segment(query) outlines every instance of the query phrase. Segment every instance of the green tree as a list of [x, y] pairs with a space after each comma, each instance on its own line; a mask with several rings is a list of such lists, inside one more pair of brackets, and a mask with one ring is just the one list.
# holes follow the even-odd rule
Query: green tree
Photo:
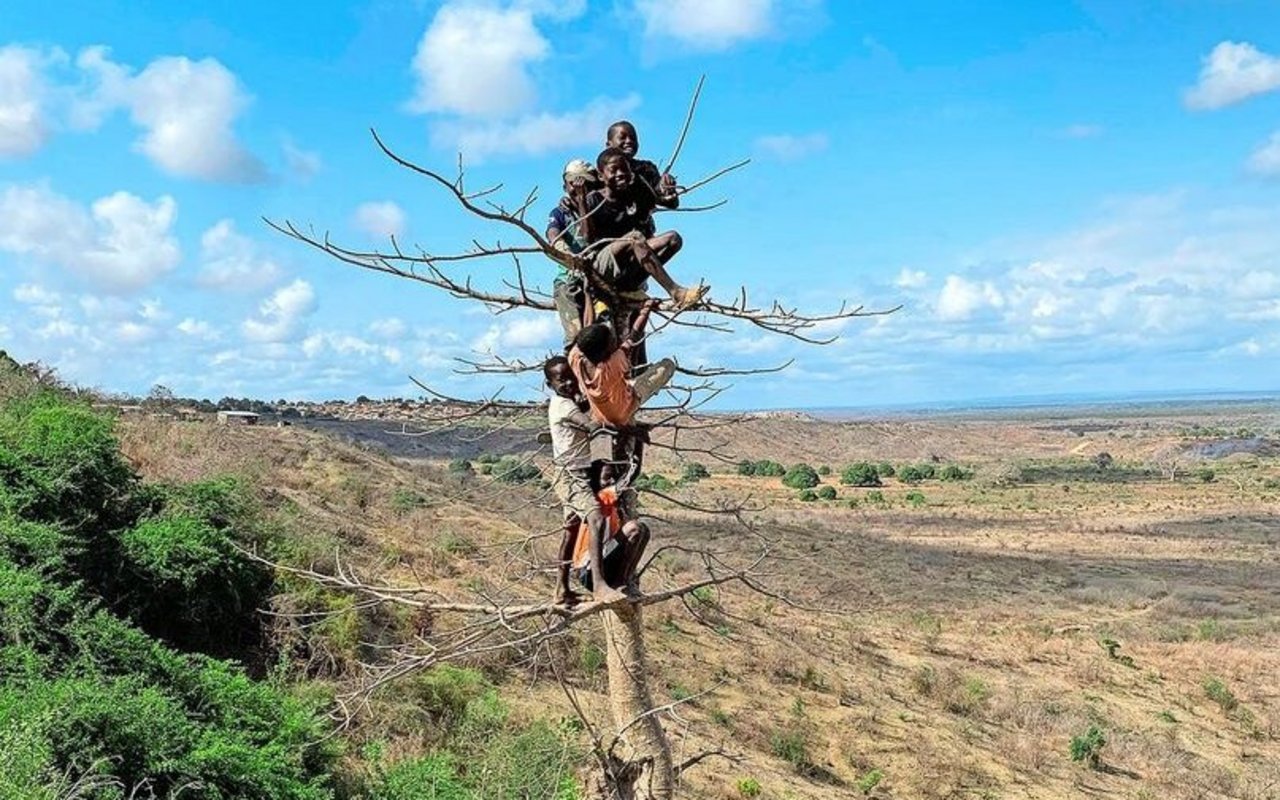
[[798, 489], [809, 489], [815, 487], [820, 483], [820, 479], [815, 469], [807, 464], [801, 463], [789, 468], [783, 477], [783, 484], [789, 488]]

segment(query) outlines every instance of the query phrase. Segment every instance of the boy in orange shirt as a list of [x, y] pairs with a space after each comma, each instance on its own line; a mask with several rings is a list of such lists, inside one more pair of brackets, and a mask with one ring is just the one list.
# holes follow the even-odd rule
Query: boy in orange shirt
[[651, 312], [659, 305], [659, 301], [652, 299], [646, 301], [623, 337], [619, 340], [611, 325], [593, 322], [593, 312], [589, 307], [586, 312], [586, 325], [578, 334], [568, 356], [568, 361], [582, 393], [590, 405], [592, 417], [600, 423], [618, 427], [631, 426], [636, 412], [641, 405], [660, 391], [674, 376], [676, 365], [672, 359], [667, 358], [647, 366], [634, 377], [630, 377], [632, 366], [631, 351], [642, 338]]
[[[649, 542], [650, 534], [647, 525], [634, 518], [634, 512], [625, 494], [620, 497], [616, 487], [612, 463], [604, 461], [594, 461], [592, 467], [592, 481], [599, 507], [606, 523], [607, 537], [601, 547], [601, 572], [608, 586], [624, 586], [628, 594], [639, 593], [635, 583], [635, 572]], [[590, 592], [595, 587], [589, 527], [584, 521], [574, 539], [572, 546], [572, 568], [581, 584]]]

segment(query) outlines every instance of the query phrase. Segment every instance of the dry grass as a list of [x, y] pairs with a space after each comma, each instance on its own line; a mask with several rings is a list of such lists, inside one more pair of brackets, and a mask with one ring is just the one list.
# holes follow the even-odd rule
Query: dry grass
[[[1217, 461], [1211, 483], [1136, 475], [1105, 482], [1063, 467], [1103, 450], [1134, 466], [1183, 435], [1192, 418], [1097, 421], [919, 421], [846, 425], [766, 420], [733, 432], [730, 447], [748, 457], [838, 465], [857, 460], [917, 462], [933, 456], [982, 468], [1015, 461], [1042, 466], [1035, 479], [1004, 486], [975, 480], [910, 487], [887, 479], [883, 504], [843, 505], [868, 491], [838, 486], [840, 501], [802, 504], [775, 479], [740, 478], [724, 465], [682, 496], [701, 501], [751, 492], [771, 507], [756, 521], [781, 543], [769, 583], [825, 613], [804, 612], [732, 588], [718, 598], [720, 608], [696, 618], [679, 605], [652, 610], [645, 621], [656, 689], [662, 696], [720, 686], [666, 721], [683, 753], [722, 743], [745, 754], [742, 764], [710, 763], [689, 775], [688, 796], [736, 798], [739, 778], [754, 778], [767, 798], [1266, 798], [1280, 794], [1280, 497], [1265, 482], [1280, 479], [1276, 459]], [[438, 465], [398, 462], [297, 429], [222, 428], [139, 420], [126, 426], [126, 450], [150, 477], [184, 479], [231, 471], [252, 474], [276, 508], [288, 510], [309, 534], [350, 548], [363, 564], [399, 581], [420, 578], [453, 593], [523, 574], [525, 591], [550, 592], [550, 537], [523, 543], [527, 530], [554, 532], [557, 519], [534, 490], [457, 483]], [[729, 525], [653, 502], [657, 543], [687, 538], [729, 549], [739, 541]], [[507, 662], [488, 665], [528, 679], [508, 681], [507, 693], [528, 708], [565, 708], [558, 689]], [[1106, 732], [1100, 771], [1070, 761], [1069, 743], [1093, 724]], [[776, 754], [779, 731], [803, 740], [807, 761], [799, 770]], [[605, 716], [598, 675], [577, 676], [587, 706]], [[678, 556], [664, 562], [651, 583], [671, 582], [697, 565]], [[1205, 693], [1210, 678], [1229, 688], [1239, 706], [1229, 711]], [[596, 632], [585, 630], [562, 657], [573, 665]], [[397, 492], [423, 498], [415, 508], [397, 510]], [[1276, 420], [1250, 417], [1230, 424], [1276, 427]], [[926, 495], [920, 508], [905, 501], [908, 490]], [[678, 475], [678, 463], [654, 466]]]

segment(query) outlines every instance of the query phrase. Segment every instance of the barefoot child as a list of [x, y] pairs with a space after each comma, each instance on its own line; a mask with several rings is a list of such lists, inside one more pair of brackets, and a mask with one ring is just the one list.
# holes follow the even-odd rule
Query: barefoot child
[[687, 309], [701, 301], [709, 288], [702, 285], [686, 288], [675, 281], [664, 266], [680, 249], [682, 241], [678, 232], [670, 231], [654, 236], [646, 236], [647, 223], [656, 204], [656, 196], [634, 179], [628, 156], [621, 150], [607, 148], [596, 160], [602, 188], [587, 195], [586, 213], [579, 221], [579, 226], [594, 255], [592, 267], [615, 292], [625, 295], [637, 292], [651, 275], [668, 294], [677, 309]]
[[559, 571], [557, 587], [553, 602], [557, 605], [571, 605], [578, 599], [569, 586], [569, 571], [576, 538], [582, 525], [588, 528], [588, 541], [593, 558], [590, 568], [596, 601], [610, 603], [625, 599], [622, 593], [610, 587], [603, 573], [603, 544], [607, 534], [605, 521], [590, 482], [591, 458], [590, 432], [600, 427], [587, 412], [577, 380], [565, 356], [555, 356], [544, 362], [544, 377], [553, 394], [548, 406], [548, 417], [552, 443], [552, 486], [564, 508], [564, 534], [559, 554]]
[[[594, 461], [592, 472], [592, 480], [598, 502], [607, 524], [607, 538], [602, 547], [602, 570], [605, 578], [611, 586], [623, 586], [629, 595], [638, 593], [635, 573], [650, 537], [648, 526], [634, 518], [634, 513], [624, 496], [620, 496], [616, 486], [611, 461]], [[592, 590], [594, 584], [589, 543], [589, 532], [585, 524], [580, 528], [574, 547], [572, 561], [575, 574], [586, 589]]]

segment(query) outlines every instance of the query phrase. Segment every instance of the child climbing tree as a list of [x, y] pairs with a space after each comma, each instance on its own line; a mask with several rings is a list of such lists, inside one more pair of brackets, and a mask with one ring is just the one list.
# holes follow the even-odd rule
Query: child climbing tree
[[[528, 602], [522, 589], [531, 573], [497, 575], [483, 594], [472, 598], [444, 598], [430, 587], [388, 585], [357, 575], [338, 558], [332, 573], [281, 567], [328, 587], [360, 595], [365, 608], [393, 604], [414, 609], [425, 622], [417, 641], [387, 650], [380, 662], [366, 665], [366, 679], [339, 703], [341, 712], [353, 715], [380, 686], [439, 664], [502, 650], [514, 650], [556, 666], [549, 649], [569, 630], [599, 617], [605, 632], [611, 724], [603, 725], [586, 714], [571, 687], [556, 673], [572, 706], [579, 712], [590, 736], [596, 769], [587, 786], [590, 796], [623, 800], [668, 800], [675, 796], [681, 773], [715, 753], [699, 753], [677, 764], [660, 718], [675, 705], [655, 706], [648, 686], [649, 672], [642, 627], [643, 609], [733, 582], [786, 602], [760, 580], [774, 544], [753, 526], [746, 501], [706, 509], [682, 502], [683, 508], [716, 515], [750, 533], [725, 552], [663, 543], [661, 531], [653, 533], [656, 546], [636, 574], [643, 577], [663, 551], [680, 550], [700, 563], [700, 577], [607, 603], [587, 602], [572, 606]], [[556, 305], [550, 292], [527, 284], [521, 258], [545, 258], [584, 278], [590, 295], [609, 307], [624, 301], [591, 265], [593, 258], [550, 241], [525, 219], [538, 197], [536, 188], [514, 207], [497, 201], [501, 185], [475, 190], [467, 186], [461, 157], [454, 178], [400, 156], [374, 132], [374, 142], [394, 163], [428, 180], [467, 212], [496, 229], [492, 244], [475, 240], [469, 248], [449, 254], [404, 247], [393, 238], [384, 249], [355, 250], [287, 221], [268, 224], [350, 266], [419, 283], [499, 312], [519, 308], [555, 313]], [[835, 339], [821, 336], [822, 324], [887, 313], [845, 305], [829, 313], [808, 314], [776, 302], [754, 306], [743, 287], [731, 302], [685, 297], [654, 312], [656, 323], [645, 338], [652, 340], [672, 325], [725, 335], [726, 342], [744, 326], [819, 346]], [[735, 369], [716, 365], [674, 366], [678, 381], [666, 387], [674, 403], [645, 417], [653, 447], [735, 463], [731, 455], [712, 450], [694, 450], [680, 444], [680, 432], [725, 422], [705, 420], [696, 410], [725, 389], [714, 381], [721, 377], [785, 370], [785, 365], [763, 369]], [[424, 412], [423, 429], [406, 435], [425, 435], [489, 415], [504, 414], [504, 427], [542, 412], [522, 403], [447, 397], [419, 383], [444, 409]], [[462, 372], [514, 374], [542, 369], [542, 362], [528, 363], [495, 354], [482, 361], [463, 361]], [[702, 86], [700, 80], [673, 151], [661, 174], [670, 175], [688, 134]], [[747, 164], [743, 160], [672, 192], [682, 197]], [[495, 262], [488, 273], [473, 274], [470, 269]], [[515, 244], [499, 240], [503, 232], [515, 235]], [[680, 210], [711, 210], [716, 204]]]

